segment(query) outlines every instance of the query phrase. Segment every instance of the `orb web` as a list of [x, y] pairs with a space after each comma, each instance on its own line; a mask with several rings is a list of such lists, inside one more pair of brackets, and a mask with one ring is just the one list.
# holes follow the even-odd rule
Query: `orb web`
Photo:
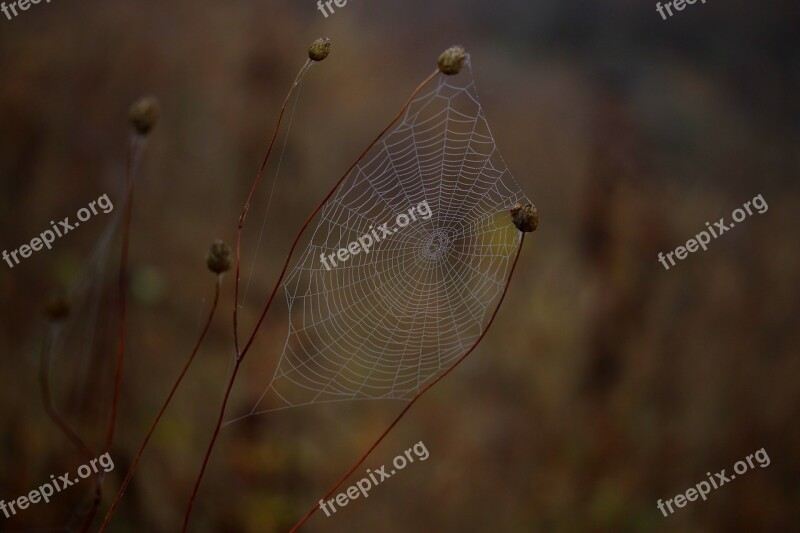
[[[479, 337], [502, 290], [521, 235], [510, 220], [509, 211], [516, 202], [528, 202], [499, 153], [477, 95], [469, 59], [459, 76], [438, 76], [438, 82], [415, 98], [400, 121], [366, 154], [325, 205], [308, 244], [284, 282], [290, 320], [285, 344], [273, 378], [250, 414], [322, 402], [377, 399], [409, 400], [426, 384], [452, 365]], [[352, 244], [366, 241], [367, 234], [376, 242], [368, 249]]]

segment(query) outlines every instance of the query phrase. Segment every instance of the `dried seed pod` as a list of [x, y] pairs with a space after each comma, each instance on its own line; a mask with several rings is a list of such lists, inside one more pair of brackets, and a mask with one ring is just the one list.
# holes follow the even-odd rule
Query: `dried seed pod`
[[463, 67], [466, 59], [466, 53], [464, 48], [460, 46], [453, 46], [442, 53], [438, 59], [438, 67], [441, 72], [447, 75], [454, 75], [459, 73]]
[[129, 112], [129, 119], [132, 126], [137, 134], [145, 136], [150, 132], [157, 122], [160, 115], [160, 107], [157, 99], [150, 97], [142, 97], [131, 105]]
[[510, 211], [513, 222], [518, 229], [523, 232], [532, 232], [536, 230], [539, 224], [537, 208], [532, 204], [523, 205], [517, 202]]
[[44, 305], [44, 312], [48, 319], [52, 321], [57, 322], [62, 320], [69, 316], [70, 310], [70, 305], [65, 295], [63, 294], [59, 294], [53, 297]]
[[330, 38], [319, 38], [313, 42], [308, 51], [309, 58], [314, 61], [322, 61], [329, 55], [332, 46]]
[[232, 264], [232, 252], [230, 247], [221, 240], [217, 240], [211, 245], [206, 262], [209, 270], [217, 274], [221, 274], [229, 270]]

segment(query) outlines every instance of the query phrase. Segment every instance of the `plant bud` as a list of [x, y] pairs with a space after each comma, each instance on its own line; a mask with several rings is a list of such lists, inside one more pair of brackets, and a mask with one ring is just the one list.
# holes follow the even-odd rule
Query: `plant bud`
[[332, 45], [329, 38], [320, 38], [315, 40], [309, 48], [308, 53], [310, 59], [314, 61], [322, 61], [329, 55]]
[[44, 308], [45, 315], [52, 321], [57, 322], [62, 320], [69, 316], [70, 310], [70, 305], [65, 295], [59, 294], [50, 299], [45, 305]]
[[217, 240], [211, 245], [206, 262], [209, 270], [217, 274], [221, 274], [229, 270], [232, 264], [232, 252], [230, 247], [221, 240]]
[[513, 222], [518, 229], [523, 232], [532, 232], [537, 229], [539, 222], [537, 208], [532, 204], [523, 205], [518, 202], [510, 211]]
[[150, 97], [144, 97], [134, 102], [129, 111], [129, 119], [132, 126], [139, 135], [145, 136], [150, 132], [157, 122], [160, 114], [160, 108], [157, 99]]
[[463, 47], [458, 46], [454, 46], [444, 51], [439, 57], [438, 62], [439, 71], [447, 75], [454, 75], [460, 72], [466, 60], [466, 53]]

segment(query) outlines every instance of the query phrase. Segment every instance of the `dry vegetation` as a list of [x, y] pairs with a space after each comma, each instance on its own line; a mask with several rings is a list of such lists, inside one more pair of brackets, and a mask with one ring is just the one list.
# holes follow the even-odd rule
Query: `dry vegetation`
[[[472, 51], [478, 88], [497, 142], [512, 171], [539, 208], [542, 226], [528, 241], [510, 294], [481, 350], [418, 405], [367, 463], [378, 465], [422, 439], [432, 458], [330, 519], [317, 515], [307, 531], [789, 531], [800, 519], [800, 334], [800, 282], [798, 116], [797, 8], [781, 2], [716, 4], [664, 23], [653, 11], [619, 2], [591, 9], [576, 1], [531, 8], [449, 0], [432, 9], [420, 1], [355, 7], [325, 22], [310, 2], [178, 2], [55, 3], [0, 26], [0, 242], [14, 248], [59, 214], [66, 215], [101, 193], [117, 191], [123, 173], [127, 105], [140, 94], [158, 94], [164, 114], [143, 161], [132, 233], [128, 359], [114, 460], [118, 466], [105, 491], [112, 493], [192, 346], [213, 292], [214, 277], [205, 270], [205, 253], [214, 237], [232, 242], [237, 218], [284, 94], [312, 38], [328, 33], [337, 45], [330, 58], [306, 77], [244, 313], [244, 324], [253, 324], [296, 229], [324, 191], [375, 134], [446, 46], [459, 41]], [[224, 431], [199, 498], [193, 524], [196, 531], [286, 531], [370, 443], [399, 409], [398, 403], [369, 403], [297, 409], [248, 419]], [[0, 377], [0, 498], [12, 499], [83, 462], [44, 417], [36, 382], [45, 295], [78, 272], [102, 228], [96, 225], [59, 241], [56, 249], [0, 274]], [[173, 531], [180, 521], [215, 418], [231, 359], [232, 280], [226, 278], [217, 319], [192, 371], [157, 433], [110, 531]], [[56, 401], [89, 441], [101, 443], [113, 371], [114, 314], [101, 312], [94, 346], [85, 350], [81, 320], [54, 366]], [[268, 318], [233, 398], [233, 412], [247, 411], [271, 375], [285, 335], [285, 307], [280, 300]], [[667, 272], [655, 258], [760, 192], [770, 209]], [[764, 446], [773, 461], [664, 520], [654, 505]], [[48, 527], [63, 524], [91, 489], [87, 484], [0, 527]], [[269, 186], [261, 188], [244, 248], [254, 251]], [[101, 305], [112, 309], [117, 243], [106, 276]]]

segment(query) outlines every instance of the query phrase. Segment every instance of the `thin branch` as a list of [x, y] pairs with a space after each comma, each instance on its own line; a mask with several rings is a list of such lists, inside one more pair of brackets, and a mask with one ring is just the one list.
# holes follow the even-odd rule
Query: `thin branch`
[[220, 432], [225, 412], [235, 380], [241, 364], [241, 359], [237, 359], [225, 392], [219, 417], [206, 453], [197, 479], [195, 483], [185, 515], [182, 530], [184, 533], [188, 530], [188, 526], [195, 499], [209, 462], [212, 451]]
[[138, 139], [134, 136], [131, 141], [127, 156], [126, 169], [126, 193], [123, 217], [122, 238], [122, 244], [118, 283], [119, 308], [118, 341], [113, 393], [110, 417], [105, 442], [105, 449], [109, 450], [113, 442], [115, 431], [124, 365], [125, 351], [125, 328], [127, 289], [128, 259], [131, 221], [132, 217], [134, 184], [133, 173], [138, 145]]
[[250, 204], [267, 164], [277, 138], [284, 115], [290, 98], [298, 84], [301, 78], [310, 67], [312, 60], [308, 59], [298, 73], [283, 102], [275, 128], [264, 159], [252, 186], [239, 219], [235, 244], [235, 280], [233, 320], [235, 348], [237, 357], [240, 353], [239, 348], [238, 321], [239, 295], [240, 275], [240, 254], [241, 240], [243, 229], [245, 219], [250, 208]]
[[213, 301], [208, 317], [197, 341], [189, 357], [149, 430], [136, 455], [111, 506], [108, 511], [102, 524], [99, 530], [100, 533], [105, 531], [125, 492], [137, 468], [143, 454], [155, 430], [166, 411], [182, 381], [187, 373], [205, 338], [210, 328], [217, 306], [219, 298], [221, 279], [222, 275], [218, 275], [215, 284], [215, 289]]
[[[119, 307], [118, 341], [111, 409], [105, 441], [104, 449], [110, 452], [114, 440], [124, 366], [125, 352], [125, 326], [127, 294], [128, 256], [132, 216], [135, 167], [138, 159], [140, 147], [140, 138], [134, 134], [131, 139], [127, 153], [126, 164], [126, 192], [123, 216], [122, 239], [122, 244], [118, 283]], [[87, 532], [93, 521], [102, 499], [102, 476], [98, 473], [96, 477], [96, 492], [82, 532]]]
[[[523, 246], [525, 233], [522, 232], [518, 249], [501, 296], [484, 330], [468, 351], [463, 355], [441, 375], [417, 393], [409, 403], [372, 445], [340, 480], [323, 496], [322, 501], [329, 499], [333, 494], [366, 460], [369, 456], [405, 415], [416, 402], [425, 393], [451, 373], [457, 367], [477, 348], [488, 332], [505, 298]], [[289, 532], [293, 533], [306, 523], [319, 508], [319, 501]]]
[[[52, 330], [46, 332], [40, 362], [39, 383], [45, 411], [47, 415], [51, 420], [80, 452], [87, 464], [95, 458], [95, 454], [87, 444], [56, 410], [53, 404], [50, 380], [51, 350], [54, 341], [50, 339], [53, 335]], [[90, 509], [84, 521], [81, 531], [87, 533], [95, 516], [94, 512], [96, 503], [99, 504], [100, 484], [99, 476], [95, 476], [95, 486]], [[49, 326], [53, 328], [58, 326]]]
[[[405, 113], [415, 98], [424, 87], [439, 74], [438, 68], [418, 85], [395, 117], [376, 137], [358, 157], [335, 184], [306, 220], [295, 238], [286, 258], [282, 269], [269, 298], [244, 348], [241, 352], [237, 349], [236, 361], [224, 395], [218, 419], [198, 476], [191, 495], [184, 519], [183, 532], [187, 531], [193, 505], [206, 470], [223, 422], [232, 389], [242, 363], [252, 345], [283, 280], [294, 252], [307, 228], [345, 179], [373, 147], [386, 133]], [[237, 247], [237, 270], [238, 268], [238, 245]]]
[[47, 415], [51, 420], [81, 453], [85, 460], [89, 461], [95, 457], [94, 453], [65, 420], [61, 416], [56, 410], [53, 404], [49, 374], [50, 372], [51, 349], [53, 342], [51, 339], [52, 334], [49, 330], [45, 335], [40, 363], [39, 382], [45, 411]]
[[306, 229], [345, 179], [374, 146], [403, 115], [421, 90], [441, 72], [437, 69], [418, 85], [396, 116], [378, 135], [359, 156], [336, 183], [327, 195], [319, 204], [305, 222], [295, 239], [286, 258], [282, 271], [266, 305], [263, 310], [255, 327], [240, 357], [243, 359], [254, 341], [269, 309], [286, 272], [293, 253]]

